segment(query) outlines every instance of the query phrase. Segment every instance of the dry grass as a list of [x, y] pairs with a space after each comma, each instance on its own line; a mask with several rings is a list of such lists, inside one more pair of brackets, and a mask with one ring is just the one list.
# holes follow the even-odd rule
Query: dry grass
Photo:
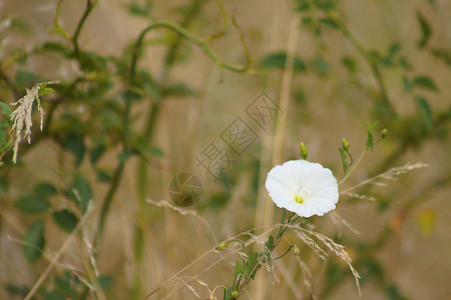
[[[15, 282], [37, 287], [50, 282], [50, 277], [68, 268], [94, 294], [101, 298], [127, 298], [127, 292], [140, 286], [138, 297], [148, 295], [148, 299], [222, 299], [223, 288], [231, 283], [235, 260], [246, 257], [246, 250], [264, 248], [265, 237], [276, 229], [280, 213], [269, 200], [263, 186], [264, 176], [273, 163], [297, 157], [300, 142], [307, 144], [310, 159], [332, 167], [337, 177], [341, 176], [339, 155], [336, 149], [344, 135], [353, 146], [363, 145], [366, 138], [364, 129], [371, 112], [371, 96], [351, 83], [360, 78], [369, 90], [375, 86], [369, 70], [361, 59], [357, 58], [358, 72], [354, 77], [348, 76], [340, 61], [343, 56], [355, 54], [341, 35], [331, 32], [318, 39], [296, 29], [299, 18], [286, 13], [288, 3], [277, 1], [224, 1], [226, 14], [237, 8], [236, 17], [256, 60], [271, 51], [288, 49], [310, 62], [318, 52], [329, 62], [330, 73], [325, 77], [309, 73], [291, 73], [289, 67], [285, 72], [272, 74], [266, 82], [261, 78], [218, 71], [199, 50], [189, 49], [190, 57], [170, 74], [173, 82], [185, 81], [202, 91], [201, 96], [190, 99], [170, 98], [164, 103], [153, 143], [166, 154], [146, 166], [152, 172], [147, 187], [149, 198], [163, 201], [148, 200], [143, 206], [137, 198], [136, 164], [131, 164], [120, 187], [107, 226], [105, 242], [97, 263], [94, 259], [89, 240], [95, 228], [95, 222], [82, 222], [82, 236], [77, 238], [50, 228], [46, 234], [49, 242], [46, 260], [29, 267], [18, 255], [21, 245], [17, 243], [29, 221], [12, 206], [13, 200], [31, 189], [30, 182], [40, 180], [52, 181], [64, 186], [72, 164], [52, 141], [41, 146], [23, 158], [29, 168], [16, 170], [10, 184], [13, 188], [8, 197], [1, 199], [2, 250], [0, 254], [0, 284]], [[450, 192], [448, 155], [450, 147], [449, 141], [430, 140], [423, 148], [411, 149], [400, 155], [394, 165], [404, 165], [377, 175], [373, 173], [397, 145], [390, 136], [366, 157], [340, 193], [342, 197], [332, 218], [314, 219], [315, 228], [290, 228], [297, 238], [322, 260], [328, 262], [335, 255], [348, 266], [357, 284], [360, 270], [352, 268], [353, 246], [341, 245], [329, 238], [342, 226], [348, 230], [340, 233], [344, 241], [371, 241], [393, 220], [406, 225], [397, 227], [395, 238], [380, 250], [380, 257], [386, 264], [389, 277], [413, 298], [445, 299], [449, 294], [448, 275], [451, 271], [449, 257], [450, 206], [447, 196]], [[275, 132], [260, 132], [260, 144], [244, 154], [226, 175], [232, 179], [227, 205], [218, 210], [176, 207], [168, 201], [167, 186], [172, 175], [193, 165], [193, 158], [231, 122], [263, 90], [282, 103], [284, 113]], [[418, 7], [433, 17], [429, 18], [435, 31], [434, 43], [449, 39], [443, 22], [449, 17], [449, 3], [436, 1], [443, 9], [434, 11], [418, 1], [406, 3], [390, 1], [368, 2], [356, 1], [341, 1], [349, 25], [366, 46], [384, 50], [394, 40], [400, 40], [406, 45], [403, 51], [417, 63], [418, 72], [432, 74], [443, 93], [430, 98], [432, 109], [445, 107], [449, 101], [446, 89], [449, 70], [441, 63], [421, 53], [413, 47], [418, 37], [414, 17]], [[322, 287], [319, 279], [324, 267], [302, 252], [265, 266], [242, 299], [289, 299], [318, 298]], [[118, 1], [100, 1], [79, 41], [87, 49], [118, 54], [122, 48], [148, 21], [129, 18]], [[43, 114], [37, 88], [33, 87], [21, 101], [15, 114], [15, 161], [20, 140], [25, 137], [30, 143], [32, 101], [38, 101], [38, 111]], [[2, 7], [25, 18], [37, 15], [33, 22], [43, 21], [35, 30], [36, 39], [46, 37], [46, 20], [52, 20], [52, 11], [38, 13], [33, 5], [27, 4], [28, 10], [21, 10], [25, 2], [5, 1]], [[414, 115], [414, 109], [397, 81], [395, 71], [387, 69], [384, 74], [393, 105], [405, 116]], [[238, 35], [230, 30], [223, 39], [212, 42], [212, 46], [226, 61], [245, 61]], [[219, 14], [216, 3], [207, 1], [205, 10], [191, 30], [207, 37]], [[39, 57], [26, 66], [37, 73], [65, 75], [72, 72], [72, 66], [49, 62], [49, 58]], [[84, 2], [65, 0], [62, 6], [64, 25], [72, 29], [83, 8]], [[437, 223], [430, 237], [422, 234], [416, 218], [426, 208], [436, 212]], [[156, 74], [160, 74], [162, 46], [153, 46], [144, 58], [141, 66]], [[159, 18], [178, 20], [174, 13], [180, 1], [154, 2], [154, 9]], [[326, 299], [360, 299], [351, 280], [347, 281]], [[204, 204], [225, 189], [220, 183], [204, 180]], [[100, 273], [116, 277], [112, 291], [103, 293], [94, 279]], [[405, 218], [399, 217], [402, 205], [418, 195], [426, 200]], [[143, 258], [138, 264], [133, 249], [134, 233], [137, 228], [143, 230]], [[362, 299], [383, 299], [383, 293], [372, 286], [362, 285]], [[384, 192], [395, 199], [392, 206], [382, 213], [376, 211]], [[92, 185], [98, 200], [106, 190], [101, 183]], [[359, 191], [373, 185], [385, 187], [364, 195]], [[16, 39], [5, 44], [27, 45], [35, 41]], [[304, 93], [305, 100], [290, 97], [289, 90]], [[217, 251], [218, 241], [229, 243], [223, 251]], [[397, 176], [418, 168], [422, 172], [411, 172], [396, 182]], [[140, 118], [147, 102], [134, 113]], [[90, 171], [88, 163], [80, 167], [81, 172]], [[255, 186], [255, 173], [260, 174], [259, 185]], [[404, 164], [408, 161], [424, 161], [428, 163]], [[2, 289], [0, 299], [9, 295]], [[253, 170], [259, 160], [261, 170]], [[4, 239], [5, 231], [12, 240]], [[53, 165], [48, 170], [42, 164]]]

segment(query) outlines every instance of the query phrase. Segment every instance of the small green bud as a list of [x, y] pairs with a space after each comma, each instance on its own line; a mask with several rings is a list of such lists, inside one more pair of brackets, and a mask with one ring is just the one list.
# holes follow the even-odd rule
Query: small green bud
[[342, 140], [342, 146], [345, 151], [349, 151], [350, 146], [348, 142], [344, 137]]
[[231, 295], [232, 299], [237, 299], [239, 295], [238, 291], [234, 290], [235, 291], [232, 291]]
[[224, 249], [227, 245], [228, 244], [224, 242], [222, 243], [214, 249], [217, 251], [220, 251]]
[[381, 132], [381, 139], [384, 139], [388, 134], [388, 130], [387, 129], [383, 129]]
[[293, 252], [294, 250], [294, 255], [298, 256], [300, 253], [300, 252], [299, 248], [295, 245], [294, 244], [294, 248]]
[[300, 147], [301, 157], [305, 160], [307, 160], [308, 154], [308, 152], [304, 144], [305, 143], [301, 143]]

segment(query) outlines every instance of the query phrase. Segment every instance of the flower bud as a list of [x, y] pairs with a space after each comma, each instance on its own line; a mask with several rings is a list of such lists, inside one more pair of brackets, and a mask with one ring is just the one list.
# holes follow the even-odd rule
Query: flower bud
[[299, 248], [295, 245], [294, 246], [294, 250], [293, 251], [295, 256], [297, 256], [301, 253], [300, 252]]
[[235, 291], [232, 291], [231, 295], [232, 299], [237, 299], [239, 295], [238, 291], [234, 290]]
[[222, 243], [214, 249], [217, 251], [220, 251], [224, 249], [227, 245], [227, 244], [228, 243], [224, 242]]
[[388, 130], [387, 129], [383, 129], [381, 132], [381, 139], [384, 139], [388, 134]]
[[305, 160], [307, 160], [308, 154], [308, 152], [304, 144], [305, 143], [301, 143], [300, 147], [301, 157]]
[[342, 146], [345, 151], [349, 151], [350, 146], [348, 142], [344, 137], [342, 140]]

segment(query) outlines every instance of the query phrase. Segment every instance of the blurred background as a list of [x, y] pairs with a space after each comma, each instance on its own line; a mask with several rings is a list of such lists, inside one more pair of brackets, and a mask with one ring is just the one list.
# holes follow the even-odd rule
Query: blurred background
[[[312, 274], [307, 276], [292, 253], [273, 263], [271, 271], [261, 268], [241, 299], [451, 299], [450, 213], [451, 167], [449, 162], [451, 105], [448, 89], [451, 78], [451, 2], [444, 0], [391, 1], [387, 0], [326, 0], [266, 1], [210, 0], [147, 1], [0, 0], [0, 100], [7, 105], [18, 100], [35, 84], [50, 80], [60, 80], [49, 94], [40, 96], [45, 113], [44, 130], [39, 132], [39, 115], [35, 112], [31, 144], [22, 141], [17, 165], [11, 162], [12, 150], [6, 145], [12, 131], [3, 105], [0, 178], [0, 299], [21, 299], [30, 293], [36, 299], [140, 299], [155, 291], [148, 299], [222, 299], [224, 288], [231, 284], [238, 255], [232, 251], [214, 252], [214, 248], [222, 241], [249, 230], [261, 235], [262, 227], [278, 223], [282, 212], [272, 203], [263, 186], [268, 172], [274, 165], [300, 158], [299, 147], [302, 141], [309, 151], [308, 159], [331, 169], [339, 182], [345, 175], [339, 150], [346, 137], [355, 163], [366, 146], [368, 123], [379, 121], [373, 132], [375, 141], [379, 139], [381, 130], [388, 129], [388, 136], [366, 153], [358, 167], [340, 187], [341, 192], [393, 168], [421, 162], [430, 166], [361, 186], [351, 191], [357, 195], [342, 194], [336, 210], [322, 217], [311, 217], [310, 226], [344, 246], [361, 278], [362, 297], [358, 293], [353, 276], [345, 264], [332, 254], [323, 262], [294, 235], [288, 234], [273, 255], [283, 255], [289, 244], [297, 243], [301, 258]], [[203, 194], [193, 196], [194, 205], [180, 208], [170, 200], [170, 182], [180, 173], [194, 174]]]

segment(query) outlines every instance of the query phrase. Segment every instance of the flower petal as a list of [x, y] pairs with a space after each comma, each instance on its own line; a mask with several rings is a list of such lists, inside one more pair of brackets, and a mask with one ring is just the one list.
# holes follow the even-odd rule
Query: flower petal
[[[330, 170], [321, 166], [320, 164], [310, 162], [303, 160], [294, 160], [286, 162], [282, 165], [275, 166], [268, 174], [265, 185], [270, 197], [278, 207], [281, 207], [294, 212], [300, 216], [307, 217], [314, 215], [322, 215], [327, 212], [334, 209], [339, 197], [337, 181]], [[299, 203], [295, 201], [296, 196], [304, 197], [304, 203]]]

